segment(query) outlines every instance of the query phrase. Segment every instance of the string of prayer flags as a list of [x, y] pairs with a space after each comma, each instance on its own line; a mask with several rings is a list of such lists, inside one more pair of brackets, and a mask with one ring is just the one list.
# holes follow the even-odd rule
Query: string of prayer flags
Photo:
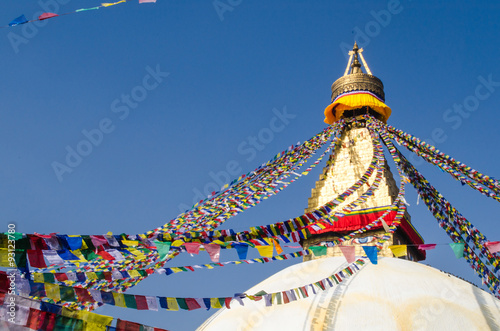
[[449, 244], [455, 255], [458, 259], [463, 257], [464, 255], [464, 251], [465, 243], [451, 243]]
[[[118, 330], [122, 331], [139, 330], [164, 331], [167, 330], [148, 326], [137, 323], [117, 319], [116, 327], [110, 326], [115, 318], [90, 312], [83, 310], [77, 311], [57, 305], [15, 295], [8, 295], [16, 304], [16, 311], [15, 318], [11, 319], [5, 314], [6, 310], [6, 305], [0, 306], [0, 320], [5, 322], [9, 330], [19, 330], [23, 327], [33, 330], [88, 330], [97, 331]], [[6, 299], [5, 293], [0, 293], [0, 302]]]
[[[385, 124], [371, 117], [367, 119], [369, 124], [374, 127], [384, 140], [397, 164], [401, 165], [405, 174], [409, 178], [411, 183], [415, 188], [422, 199], [436, 219], [438, 223], [445, 231], [456, 245], [451, 245], [457, 258], [464, 257], [471, 267], [495, 295], [500, 298], [500, 281], [497, 277], [496, 274], [500, 268], [499, 261], [493, 257], [484, 244], [487, 241], [485, 236], [480, 232], [464, 217], [438, 192], [392, 144], [390, 135]], [[487, 176], [479, 176], [477, 171], [470, 172], [470, 167], [466, 167], [460, 170], [468, 176], [477, 180], [486, 186], [491, 189], [500, 189], [497, 182]], [[445, 160], [454, 166], [464, 166], [454, 160], [440, 154], [438, 156]], [[478, 188], [483, 194], [485, 191]], [[480, 252], [479, 255], [476, 250]]]
[[[59, 16], [63, 16], [91, 10], [97, 10], [97, 9], [109, 7], [123, 3], [125, 3], [132, 0], [121, 0], [116, 2], [110, 3], [103, 3], [99, 6], [92, 7], [88, 8], [83, 8], [79, 9], [59, 15], [51, 12], [43, 13], [37, 18], [30, 20], [26, 19], [25, 15], [22, 15], [13, 20], [6, 26], [0, 27], [1, 28], [9, 27], [13, 27], [22, 24], [40, 21], [48, 19]], [[138, 0], [139, 4], [146, 3], [156, 3], [156, 0]]]
[[396, 258], [397, 257], [402, 257], [407, 255], [407, 245], [390, 245], [389, 247]]
[[[286, 185], [276, 188], [280, 179], [287, 177], [305, 162], [335, 134], [334, 140], [338, 140], [340, 132], [339, 128], [343, 127], [345, 121], [339, 121], [333, 126], [327, 128], [309, 140], [300, 145], [299, 144], [278, 155], [272, 160], [261, 166], [254, 171], [240, 177], [232, 182], [230, 186], [223, 192], [217, 192], [210, 197], [197, 204], [190, 210], [161, 227], [145, 234], [150, 236], [156, 233], [165, 232], [176, 230], [181, 234], [187, 231], [202, 231], [208, 227], [218, 226], [227, 219], [250, 207], [254, 206], [262, 200], [281, 191]], [[317, 162], [306, 170], [306, 174], [315, 166]], [[327, 150], [332, 149], [332, 143]]]

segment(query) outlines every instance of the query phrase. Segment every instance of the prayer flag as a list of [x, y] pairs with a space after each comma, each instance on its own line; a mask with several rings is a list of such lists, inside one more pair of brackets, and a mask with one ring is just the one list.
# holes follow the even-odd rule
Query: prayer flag
[[108, 244], [108, 242], [104, 237], [104, 236], [91, 235], [90, 238], [94, 246], [97, 247], [101, 246], [105, 244]]
[[[136, 309], [139, 310], [148, 310], [148, 305], [146, 297], [142, 295], [135, 295], [136, 305]], [[128, 308], [128, 303], [127, 306]]]
[[339, 246], [339, 247], [342, 252], [348, 263], [353, 263], [355, 260], [355, 247], [353, 246]]
[[389, 247], [394, 255], [395, 257], [399, 257], [406, 256], [407, 254], [407, 245], [391, 245]]
[[27, 250], [27, 253], [29, 262], [32, 267], [41, 268], [46, 268], [47, 266], [44, 260], [42, 251], [36, 250]]
[[25, 16], [26, 15], [22, 15], [12, 20], [9, 24], [9, 26], [16, 26], [18, 25], [27, 23], [28, 21]]
[[325, 246], [312, 246], [308, 248], [313, 252], [314, 256], [323, 256], [327, 254], [327, 247]]
[[191, 254], [199, 254], [200, 245], [201, 245], [200, 243], [196, 242], [185, 242], [184, 245], [186, 249], [187, 252]]
[[259, 254], [263, 257], [272, 257], [273, 255], [273, 246], [269, 245], [267, 246], [255, 246], [259, 252]]
[[382, 220], [381, 218], [381, 222], [385, 232], [387, 233], [390, 232], [390, 228], [389, 227], [383, 218]]
[[491, 253], [495, 253], [500, 251], [500, 241], [497, 241], [493, 242], [486, 242], [485, 245], [490, 251]]
[[154, 241], [155, 245], [156, 245], [159, 257], [161, 261], [167, 260], [166, 259], [170, 251], [170, 247], [171, 243], [170, 242], [166, 242]]
[[247, 257], [248, 249], [248, 245], [242, 244], [236, 244], [235, 247], [237, 251], [239, 259], [242, 260], [246, 259]]
[[158, 311], [158, 307], [157, 298], [152, 296], [146, 296], [147, 306], [148, 304], [148, 309], [151, 310]]
[[126, 2], [124, 1], [126, 0], [122, 0], [117, 2], [111, 3], [102, 3], [100, 4], [104, 7], [107, 7], [115, 5], [122, 3]]
[[451, 243], [449, 244], [453, 251], [455, 255], [458, 259], [463, 257], [464, 253], [464, 251], [465, 243]]
[[37, 18], [40, 20], [40, 21], [51, 18], [58, 16], [60, 16], [54, 13], [44, 13], [42, 14]]
[[362, 246], [362, 247], [366, 254], [372, 264], [376, 264], [378, 263], [377, 254], [377, 248], [374, 246]]
[[437, 244], [420, 244], [418, 247], [418, 249], [423, 250], [430, 250], [435, 249], [436, 245]]
[[43, 257], [48, 261], [49, 265], [56, 264], [64, 264], [64, 260], [59, 256], [55, 250], [43, 250]]
[[204, 247], [208, 253], [213, 263], [214, 262], [219, 262], [220, 255], [220, 251], [221, 249], [219, 245], [215, 244], [205, 244]]

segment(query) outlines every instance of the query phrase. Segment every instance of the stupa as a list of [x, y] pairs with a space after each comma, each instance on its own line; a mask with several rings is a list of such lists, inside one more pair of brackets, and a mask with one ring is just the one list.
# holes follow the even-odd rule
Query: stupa
[[[410, 216], [406, 211], [398, 217], [394, 206], [398, 199], [404, 199], [382, 153], [377, 156], [384, 166], [382, 173], [368, 172], [377, 149], [363, 119], [367, 114], [386, 123], [392, 111], [385, 103], [383, 82], [372, 74], [361, 52], [355, 42], [344, 75], [332, 84], [332, 102], [325, 110], [325, 123], [332, 124], [341, 119], [356, 119], [348, 124], [341, 136], [308, 201], [306, 213], [313, 211], [328, 202], [337, 199], [342, 192], [349, 191], [363, 177], [369, 175], [366, 181], [349, 196], [338, 204], [333, 211], [335, 220], [321, 227], [309, 227], [311, 236], [301, 242], [303, 248], [326, 247], [326, 253], [305, 255], [303, 262], [284, 269], [248, 290], [246, 294], [261, 293], [273, 293], [303, 286], [342, 272], [349, 265], [341, 248], [354, 246], [355, 257], [365, 256], [364, 246], [378, 246], [377, 264], [367, 263], [356, 273], [344, 281], [325, 290], [312, 293], [310, 287], [308, 297], [276, 305], [268, 304], [262, 301], [245, 301], [245, 305], [232, 305], [230, 309], [222, 308], [199, 327], [199, 331], [218, 330], [424, 330], [500, 330], [500, 300], [479, 288], [450, 274], [417, 262], [425, 259], [425, 251], [416, 248], [425, 242], [412, 224]], [[396, 259], [389, 245], [403, 245], [408, 247], [406, 253]], [[343, 236], [359, 229], [364, 230], [338, 245]], [[366, 230], [366, 226], [382, 216], [384, 220]], [[395, 232], [389, 229], [394, 222]], [[376, 185], [376, 190], [369, 190]]]

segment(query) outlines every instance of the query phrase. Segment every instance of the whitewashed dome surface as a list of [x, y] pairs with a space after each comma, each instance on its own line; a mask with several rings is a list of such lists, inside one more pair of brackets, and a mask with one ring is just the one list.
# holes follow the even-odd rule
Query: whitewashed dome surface
[[[306, 330], [310, 331], [343, 330], [483, 330], [500, 330], [500, 300], [469, 283], [434, 268], [406, 260], [393, 258], [380, 258], [377, 265], [368, 263], [358, 272], [340, 284], [325, 291], [317, 291], [317, 294], [285, 304], [266, 307], [263, 299], [257, 302], [246, 299], [244, 307], [233, 300], [230, 309], [222, 308], [197, 329], [201, 331], [250, 330]], [[282, 291], [312, 283], [327, 277], [343, 269], [348, 265], [343, 257], [331, 257], [309, 261], [291, 266], [279, 272], [248, 290], [247, 294], [254, 294], [262, 290], [268, 293]]]

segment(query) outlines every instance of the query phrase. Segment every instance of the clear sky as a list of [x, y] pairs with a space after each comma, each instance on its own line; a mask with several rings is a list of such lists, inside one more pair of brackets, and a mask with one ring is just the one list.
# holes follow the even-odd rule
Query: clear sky
[[[139, 4], [134, 1], [112, 7], [50, 19], [44, 26], [25, 25], [0, 30], [1, 78], [0, 134], [2, 162], [0, 166], [0, 216], [6, 232], [8, 223], [15, 222], [18, 232], [74, 234], [141, 233], [163, 224], [180, 213], [180, 209], [200, 199], [197, 192], [210, 191], [217, 173], [222, 180], [229, 164], [245, 174], [297, 141], [304, 141], [324, 128], [323, 111], [330, 101], [330, 85], [345, 72], [346, 50], [356, 38], [372, 71], [385, 84], [386, 102], [394, 112], [388, 123], [425, 140], [432, 140], [440, 150], [484, 173], [500, 178], [498, 148], [499, 134], [500, 72], [499, 61], [500, 47], [500, 4], [496, 1], [276, 1], [219, 0], [219, 13], [211, 1], [186, 1], [158, 0], [156, 4]], [[170, 275], [154, 275], [130, 291], [135, 294], [189, 297], [233, 296], [299, 259], [262, 265], [244, 265]], [[481, 195], [434, 168], [414, 159], [422, 172], [489, 240], [500, 240], [499, 203]], [[251, 226], [269, 224], [302, 214], [321, 167], [277, 196], [227, 222], [223, 227], [244, 230]], [[104, 307], [99, 313], [173, 330], [193, 330], [214, 312], [135, 311], [117, 307]], [[94, 0], [18, 0], [0, 2], [0, 19], [5, 25], [23, 13], [29, 18], [39, 11], [68, 12], [101, 4]], [[416, 206], [416, 195], [409, 185], [407, 199], [413, 222], [428, 244], [451, 242], [422, 204]], [[450, 248], [443, 246], [429, 253], [426, 263], [479, 284], [479, 279], [464, 260], [456, 260]], [[290, 114], [282, 131], [257, 149], [250, 146], [251, 139], [268, 126], [277, 112]], [[209, 263], [207, 254], [198, 257], [178, 256], [169, 266]], [[98, 129], [103, 133], [88, 150], [88, 134]], [[236, 252], [229, 250], [221, 252], [221, 261], [237, 260]], [[66, 164], [72, 172], [54, 172], [53, 163]], [[79, 147], [87, 154], [79, 159], [66, 156]], [[248, 257], [258, 257], [253, 250]]]

